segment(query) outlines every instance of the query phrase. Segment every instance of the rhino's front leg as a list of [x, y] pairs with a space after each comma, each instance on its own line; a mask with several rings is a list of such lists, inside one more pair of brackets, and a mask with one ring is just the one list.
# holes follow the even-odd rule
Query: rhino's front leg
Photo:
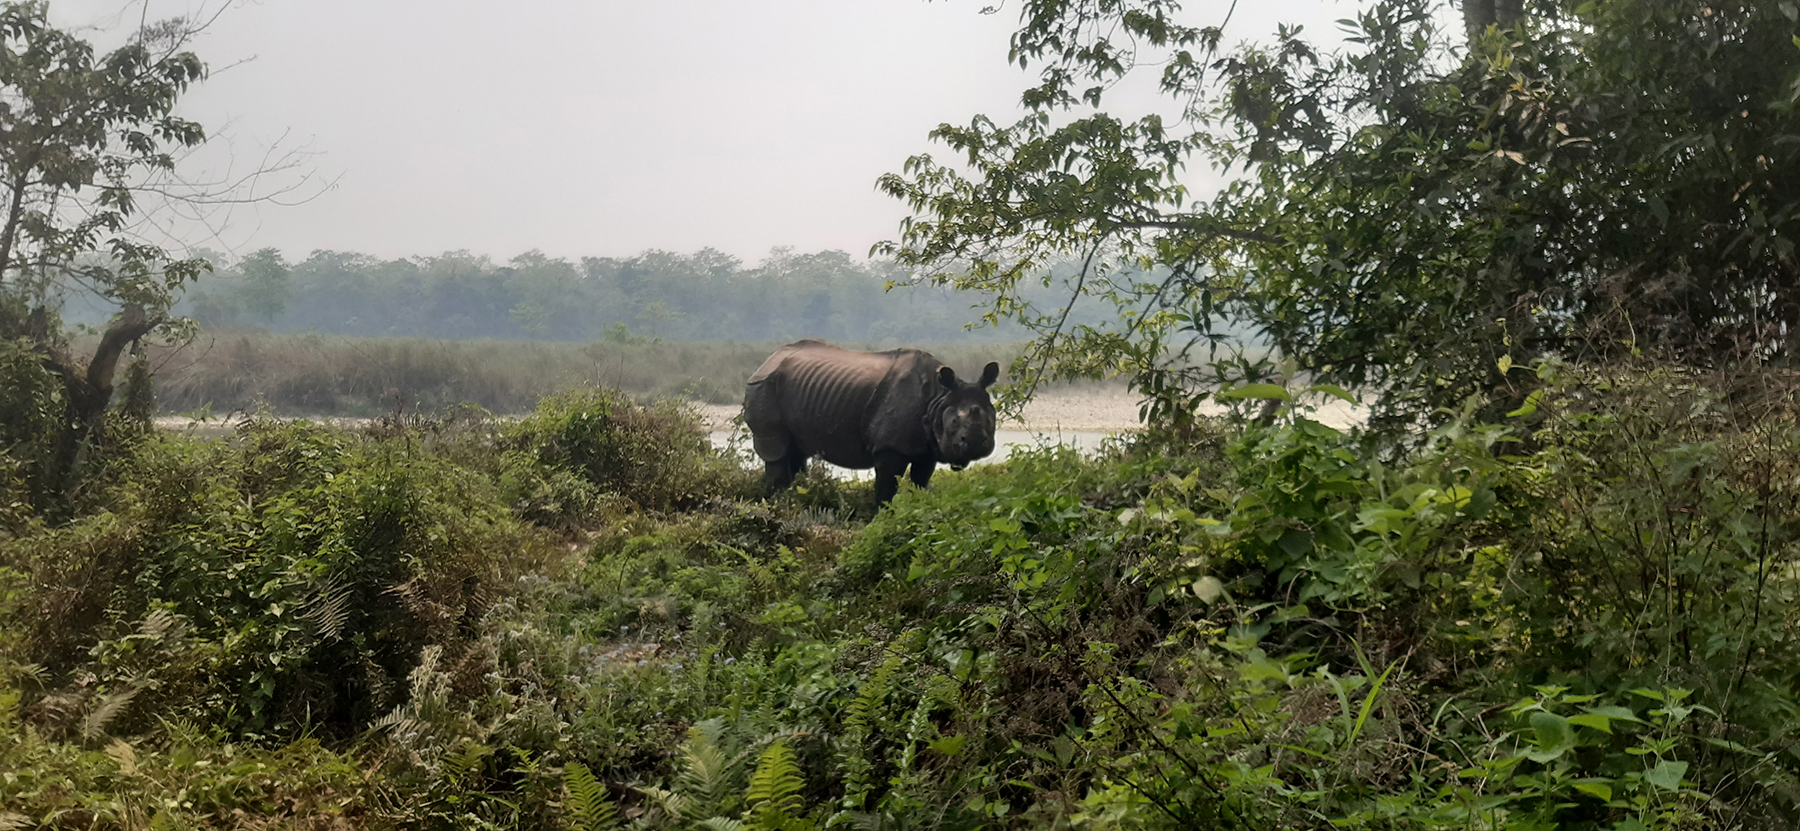
[[935, 460], [928, 458], [913, 461], [909, 473], [909, 477], [914, 484], [921, 489], [927, 487], [935, 468]]
[[766, 495], [771, 497], [779, 493], [788, 487], [795, 477], [795, 472], [789, 460], [784, 458], [779, 460], [765, 462], [765, 470], [764, 485]]
[[894, 451], [879, 451], [874, 455], [875, 488], [878, 505], [884, 505], [894, 497], [898, 489], [898, 478], [906, 469], [908, 462], [905, 457]]

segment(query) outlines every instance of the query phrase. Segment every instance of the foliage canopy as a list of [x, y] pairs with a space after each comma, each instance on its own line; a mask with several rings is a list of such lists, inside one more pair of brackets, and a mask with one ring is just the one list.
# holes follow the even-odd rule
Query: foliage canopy
[[[1023, 96], [1026, 117], [1008, 126], [983, 117], [932, 132], [960, 157], [958, 165], [918, 155], [880, 185], [915, 209], [886, 251], [950, 284], [993, 294], [989, 319], [1018, 319], [1041, 335], [1014, 374], [1076, 376], [1122, 370], [1158, 399], [1157, 414], [1184, 412], [1218, 377], [1191, 350], [1220, 342], [1222, 321], [1246, 321], [1300, 369], [1325, 381], [1377, 391], [1383, 415], [1411, 417], [1502, 385], [1501, 357], [1606, 356], [1652, 349], [1700, 366], [1744, 358], [1787, 364], [1800, 346], [1800, 272], [1793, 247], [1800, 195], [1800, 55], [1794, 4], [1652, 0], [1535, 3], [1528, 14], [1481, 29], [1465, 46], [1429, 0], [1375, 0], [1342, 24], [1350, 37], [1334, 52], [1283, 26], [1270, 44], [1223, 48], [1224, 29], [1192, 24], [1176, 3], [1157, 0], [1081, 3], [1026, 2], [1010, 55], [1040, 78]], [[1022, 298], [1048, 262], [1073, 256], [1085, 264], [1066, 290], [1116, 303], [1120, 320], [1104, 326], [1065, 326], [1064, 312]], [[1114, 88], [1149, 71], [1172, 112], [1125, 118], [1104, 111]], [[1205, 163], [1232, 177], [1213, 198], [1195, 199], [1187, 168]]]
[[[190, 31], [181, 20], [143, 29], [129, 44], [100, 55], [88, 41], [49, 25], [45, 2], [10, 2], [0, 6], [0, 340], [40, 356], [41, 369], [61, 380], [60, 403], [38, 402], [41, 409], [60, 408], [60, 435], [48, 457], [39, 460], [38, 479], [57, 491], [68, 484], [83, 445], [99, 435], [122, 353], [154, 330], [174, 331], [168, 313], [176, 290], [206, 267], [202, 260], [175, 260], [159, 246], [146, 243], [134, 221], [141, 218], [139, 199], [145, 193], [166, 193], [178, 152], [205, 140], [201, 125], [174, 114], [177, 100], [206, 71], [197, 57], [183, 48]], [[116, 310], [92, 356], [84, 361], [73, 355], [60, 319], [61, 303], [72, 291], [92, 294]], [[14, 384], [34, 383], [22, 375]]]

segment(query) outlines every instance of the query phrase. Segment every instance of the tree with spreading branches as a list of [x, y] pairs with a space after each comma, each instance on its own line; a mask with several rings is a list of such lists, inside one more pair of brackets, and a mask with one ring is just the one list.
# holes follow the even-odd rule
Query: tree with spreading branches
[[[146, 199], [167, 197], [178, 157], [207, 138], [201, 125], [175, 114], [178, 99], [207, 72], [200, 60], [184, 47], [195, 28], [182, 19], [145, 27], [123, 46], [101, 53], [88, 41], [48, 23], [46, 2], [0, 3], [0, 325], [0, 347], [35, 355], [37, 366], [59, 382], [38, 408], [51, 412], [56, 428], [30, 475], [48, 493], [70, 488], [86, 448], [100, 437], [122, 359], [147, 336], [180, 334], [185, 324], [168, 314], [178, 289], [208, 267], [204, 260], [177, 258], [140, 234]], [[76, 294], [99, 299], [118, 310], [82, 355], [60, 317], [61, 303]], [[2, 395], [26, 395], [37, 386], [14, 382]], [[8, 436], [16, 445], [27, 437]]]
[[[1227, 47], [1224, 25], [1202, 23], [1171, 0], [1026, 0], [1009, 56], [1038, 75], [1022, 96], [1025, 117], [1008, 125], [983, 117], [932, 132], [957, 158], [914, 157], [879, 185], [914, 209], [897, 239], [878, 247], [928, 278], [985, 294], [988, 320], [1015, 319], [1038, 333], [1013, 375], [1025, 379], [1124, 373], [1146, 394], [1151, 418], [1180, 421], [1216, 388], [1255, 379], [1269, 367], [1254, 360], [1218, 361], [1213, 350], [1246, 327], [1292, 372], [1374, 397], [1377, 425], [1406, 426], [1473, 399], [1510, 410], [1523, 391], [1518, 368], [1538, 359], [1583, 359], [1652, 351], [1689, 364], [1792, 363], [1800, 352], [1800, 271], [1793, 245], [1800, 223], [1800, 48], [1794, 3], [1599, 0], [1464, 0], [1460, 28], [1431, 0], [1369, 0], [1339, 25], [1349, 36], [1329, 50], [1285, 25], [1266, 43]], [[1127, 117], [1110, 110], [1119, 88], [1142, 81], [1161, 91], [1162, 111]], [[1080, 263], [1063, 285], [1068, 306], [1028, 302], [1023, 287], [1055, 280], [1050, 263]], [[1110, 302], [1118, 309], [1109, 325], [1067, 326], [1069, 309], [1082, 302]], [[1190, 169], [1205, 164], [1225, 177], [1217, 193], [1195, 193]]]

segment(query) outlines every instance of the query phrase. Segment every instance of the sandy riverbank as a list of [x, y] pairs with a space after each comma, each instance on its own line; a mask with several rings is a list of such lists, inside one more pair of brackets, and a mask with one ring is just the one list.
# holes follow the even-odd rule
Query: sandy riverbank
[[[1058, 387], [1040, 392], [1024, 409], [1023, 418], [1004, 421], [1000, 429], [1047, 435], [1069, 432], [1102, 433], [1135, 430], [1139, 425], [1137, 397], [1118, 386]], [[1318, 421], [1341, 428], [1360, 423], [1366, 418], [1366, 409], [1329, 399], [1313, 415]], [[709, 431], [732, 430], [732, 421], [740, 413], [740, 406], [690, 402], [693, 409], [701, 416]], [[187, 417], [164, 417], [156, 419], [158, 426], [167, 429], [196, 429], [201, 432], [226, 433], [241, 417], [228, 417], [222, 420], [199, 424]], [[312, 420], [355, 429], [368, 424], [374, 419], [350, 417], [313, 417]], [[1209, 403], [1202, 408], [1205, 414], [1218, 414], [1223, 408]]]
[[[1000, 428], [1038, 432], [1075, 431], [1114, 431], [1135, 429], [1139, 424], [1137, 399], [1120, 387], [1099, 387], [1063, 388], [1042, 392], [1026, 406], [1023, 419], [1003, 421]], [[729, 429], [741, 406], [697, 403], [693, 406], [712, 430]]]

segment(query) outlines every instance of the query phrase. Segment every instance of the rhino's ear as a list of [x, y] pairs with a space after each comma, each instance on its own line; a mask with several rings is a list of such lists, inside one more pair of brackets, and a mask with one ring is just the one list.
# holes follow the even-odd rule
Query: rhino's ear
[[989, 387], [997, 381], [1000, 371], [1000, 365], [996, 362], [989, 362], [985, 367], [979, 381], [979, 386], [984, 389]]
[[937, 373], [939, 381], [945, 388], [953, 391], [957, 389], [957, 380], [954, 370], [948, 366], [941, 366]]

